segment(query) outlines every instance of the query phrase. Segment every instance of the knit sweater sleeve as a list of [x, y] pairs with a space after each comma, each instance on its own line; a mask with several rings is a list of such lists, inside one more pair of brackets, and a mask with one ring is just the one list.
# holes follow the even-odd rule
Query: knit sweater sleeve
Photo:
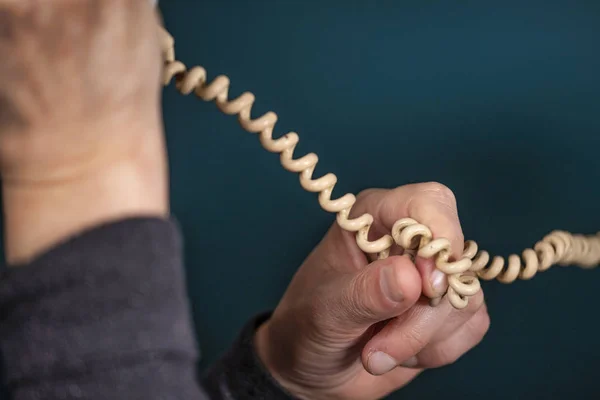
[[182, 254], [182, 238], [177, 224], [172, 220], [135, 218], [114, 222], [88, 230], [54, 247], [28, 264], [6, 268], [0, 277], [0, 346], [6, 387], [13, 400], [98, 399], [124, 399], [128, 400], [175, 399], [229, 400], [242, 399], [294, 399], [282, 389], [262, 365], [254, 350], [252, 338], [257, 327], [267, 318], [268, 314], [250, 319], [229, 351], [202, 376], [197, 371], [198, 351], [187, 296]]

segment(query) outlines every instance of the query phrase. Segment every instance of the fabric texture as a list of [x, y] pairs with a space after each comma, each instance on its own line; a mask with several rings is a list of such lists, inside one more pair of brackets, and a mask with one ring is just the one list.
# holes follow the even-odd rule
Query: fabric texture
[[201, 378], [197, 370], [199, 351], [195, 338], [186, 289], [182, 255], [183, 243], [176, 221], [147, 218], [132, 218], [96, 227], [68, 240], [45, 253], [29, 264], [5, 269], [0, 278], [0, 342], [6, 386], [14, 400], [52, 399], [125, 399], [129, 400], [172, 399], [292, 399], [277, 384], [260, 362], [252, 344], [255, 330], [270, 314], [264, 314], [250, 320], [228, 352]]

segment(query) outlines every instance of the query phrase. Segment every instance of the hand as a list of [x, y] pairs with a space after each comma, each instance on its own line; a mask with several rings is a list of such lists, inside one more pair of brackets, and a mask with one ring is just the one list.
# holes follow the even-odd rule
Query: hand
[[[373, 399], [380, 398], [406, 385], [425, 369], [440, 367], [452, 363], [480, 342], [488, 330], [490, 322], [482, 292], [471, 298], [467, 308], [455, 310], [445, 297], [437, 307], [431, 307], [424, 297], [435, 298], [446, 292], [447, 284], [445, 276], [435, 269], [432, 260], [416, 259], [414, 265], [408, 257], [394, 253], [388, 258], [370, 263], [356, 245], [354, 234], [343, 231], [335, 223], [323, 240], [304, 262], [269, 321], [259, 328], [255, 340], [258, 353], [267, 367], [282, 386], [298, 397], [311, 400], [330, 399]], [[450, 239], [454, 258], [462, 255], [464, 240], [452, 191], [440, 184], [426, 183], [405, 186], [392, 190], [369, 190], [360, 195], [351, 216], [355, 217], [367, 212], [374, 216], [373, 239], [391, 230], [395, 221], [403, 217], [410, 217], [430, 227], [435, 237]]]
[[128, 1], [105, 0], [101, 5], [88, 1], [60, 1], [40, 2], [0, 0], [0, 54], [4, 60], [0, 65], [0, 158], [3, 181], [44, 182], [70, 179], [107, 161], [130, 156], [146, 148], [148, 142], [156, 142], [160, 132], [161, 51], [158, 39], [157, 21], [148, 0]]
[[126, 1], [115, 0], [91, 1], [55, 1], [41, 2], [0, 0], [0, 75], [0, 172], [2, 179], [6, 236], [6, 253], [9, 264], [23, 263], [60, 241], [86, 228], [127, 216], [166, 216], [168, 203], [166, 160], [160, 105], [161, 52], [156, 17], [148, 0]]

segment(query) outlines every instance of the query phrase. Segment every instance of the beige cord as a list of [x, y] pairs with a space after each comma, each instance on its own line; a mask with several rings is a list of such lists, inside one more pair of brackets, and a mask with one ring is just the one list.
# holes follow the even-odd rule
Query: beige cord
[[[450, 260], [450, 242], [444, 238], [433, 239], [429, 228], [410, 218], [405, 218], [396, 222], [390, 234], [373, 241], [368, 241], [368, 234], [373, 222], [373, 215], [367, 214], [349, 220], [349, 214], [357, 198], [352, 194], [347, 194], [337, 199], [330, 198], [338, 177], [330, 173], [314, 180], [312, 176], [319, 157], [313, 152], [297, 159], [293, 158], [294, 149], [299, 141], [298, 133], [291, 132], [277, 139], [272, 137], [277, 118], [276, 113], [268, 112], [259, 118], [251, 119], [251, 111], [255, 98], [252, 93], [247, 92], [232, 100], [228, 100], [229, 78], [221, 75], [208, 84], [206, 71], [199, 65], [188, 70], [183, 63], [175, 61], [174, 39], [161, 25], [160, 32], [164, 61], [164, 86], [168, 85], [175, 77], [177, 89], [184, 95], [194, 94], [203, 100], [215, 102], [220, 111], [229, 115], [237, 115], [239, 123], [246, 131], [259, 134], [261, 144], [268, 152], [279, 153], [282, 166], [288, 171], [299, 173], [301, 186], [307, 191], [317, 193], [320, 205], [326, 211], [337, 214], [337, 222], [342, 229], [356, 233], [356, 242], [360, 249], [367, 254], [376, 254], [379, 259], [388, 257], [394, 243], [404, 249], [405, 253], [426, 258], [434, 257], [436, 267], [448, 276], [449, 287], [447, 293], [449, 301], [455, 308], [460, 309], [468, 306], [468, 299], [480, 290], [479, 278], [486, 280], [498, 279], [502, 283], [510, 283], [518, 279], [530, 279], [539, 271], [544, 271], [554, 264], [579, 266], [585, 268], [595, 267], [600, 261], [600, 233], [591, 236], [575, 235], [561, 231], [554, 231], [546, 236], [531, 249], [524, 250], [521, 258], [514, 254], [509, 256], [506, 268], [504, 258], [495, 256], [489, 264], [490, 256], [486, 251], [479, 251], [475, 241], [466, 241], [462, 259]], [[439, 304], [440, 298], [432, 299], [432, 304]]]

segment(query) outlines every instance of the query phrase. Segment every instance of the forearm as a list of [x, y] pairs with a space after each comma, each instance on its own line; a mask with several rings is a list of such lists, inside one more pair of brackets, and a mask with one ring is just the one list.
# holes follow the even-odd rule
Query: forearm
[[69, 391], [88, 399], [127, 398], [162, 398], [226, 400], [260, 398], [268, 400], [290, 399], [262, 366], [253, 348], [254, 326], [252, 321], [226, 355], [213, 365], [203, 380], [198, 377], [196, 369], [197, 353], [185, 284], [181, 237], [178, 229], [169, 218], [167, 189], [166, 160], [161, 142], [156, 147], [147, 139], [132, 155], [115, 157], [106, 155], [103, 167], [88, 168], [82, 173], [41, 185], [4, 182], [5, 232], [10, 268], [0, 280], [0, 307], [6, 311], [0, 319], [0, 345], [9, 386], [15, 399], [57, 399]]
[[165, 218], [169, 215], [166, 158], [161, 132], [148, 132], [148, 135], [138, 135], [141, 141], [120, 147], [114, 142], [114, 148], [98, 148], [94, 155], [95, 159], [81, 164], [73, 163], [69, 170], [62, 168], [60, 175], [49, 171], [29, 169], [28, 173], [17, 178], [3, 180], [4, 231], [6, 257], [9, 265], [29, 262], [39, 254], [74, 235], [97, 225], [127, 217], [145, 216]]

